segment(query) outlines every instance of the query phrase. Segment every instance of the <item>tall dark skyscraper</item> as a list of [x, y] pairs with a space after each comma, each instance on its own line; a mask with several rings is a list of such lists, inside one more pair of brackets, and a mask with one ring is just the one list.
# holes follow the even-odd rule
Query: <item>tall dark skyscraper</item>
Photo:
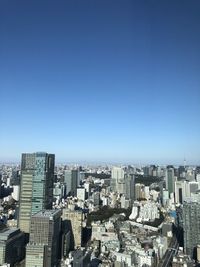
[[183, 219], [184, 239], [184, 247], [185, 253], [189, 255], [193, 258], [195, 254], [195, 250], [198, 244], [199, 246], [200, 242], [200, 210], [199, 199], [197, 200], [189, 199], [183, 203]]
[[54, 170], [55, 162], [55, 155], [42, 152], [38, 152], [36, 153], [28, 153], [22, 154], [21, 169], [20, 199], [19, 204], [19, 210], [18, 227], [26, 233], [30, 233], [30, 219], [32, 215], [44, 209], [52, 209], [53, 193]]
[[173, 192], [174, 194], [175, 189], [174, 187], [175, 179], [174, 172], [174, 168], [171, 168], [170, 165], [168, 169], [167, 167], [166, 174], [166, 188], [167, 188], [169, 192], [169, 197]]
[[79, 175], [79, 171], [77, 170], [66, 170], [64, 176], [64, 181], [66, 185], [67, 189], [67, 195], [69, 194], [73, 196], [77, 195], [76, 194], [76, 190], [78, 186]]

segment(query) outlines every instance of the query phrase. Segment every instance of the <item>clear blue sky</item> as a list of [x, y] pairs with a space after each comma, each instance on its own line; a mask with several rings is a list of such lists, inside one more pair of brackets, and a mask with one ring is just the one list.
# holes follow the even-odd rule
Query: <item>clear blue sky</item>
[[57, 161], [108, 161], [142, 163], [183, 163], [184, 155], [188, 163], [200, 164], [200, 12], [200, 0], [195, 0], [95, 0], [47, 0], [14, 1], [0, 0], [0, 160], [19, 160], [22, 152], [44, 151], [55, 153]]

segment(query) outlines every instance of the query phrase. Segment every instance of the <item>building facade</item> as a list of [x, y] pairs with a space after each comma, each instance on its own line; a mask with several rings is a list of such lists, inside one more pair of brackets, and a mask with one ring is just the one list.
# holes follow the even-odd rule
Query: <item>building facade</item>
[[73, 210], [63, 209], [62, 219], [66, 226], [66, 227], [70, 229], [71, 233], [71, 242], [72, 248], [75, 247], [81, 247], [82, 243], [82, 229], [83, 215], [82, 211], [77, 211]]
[[53, 200], [53, 189], [54, 173], [55, 157], [53, 154], [49, 154], [42, 152], [36, 153], [30, 153], [22, 154], [21, 169], [21, 180], [20, 189], [19, 208], [18, 227], [26, 233], [30, 233], [30, 221], [31, 215], [40, 211], [44, 209], [51, 209]]
[[124, 168], [118, 167], [113, 167], [111, 173], [111, 187], [113, 192], [116, 192], [124, 195], [126, 199], [131, 199], [132, 201], [134, 200], [135, 192], [135, 178], [134, 174], [127, 172]]
[[174, 194], [175, 188], [175, 182], [174, 169], [172, 168], [167, 168], [166, 173], [166, 188], [168, 191], [169, 193], [169, 197], [173, 192]]
[[66, 185], [66, 194], [69, 195], [69, 194], [73, 196], [76, 196], [76, 190], [78, 186], [79, 175], [79, 171], [77, 170], [65, 170], [64, 175], [64, 181]]
[[200, 243], [200, 207], [199, 202], [191, 198], [189, 199], [183, 203], [183, 220], [184, 240], [184, 252], [189, 255], [193, 258], [194, 258], [196, 248]]
[[30, 236], [30, 240], [27, 246], [26, 253], [26, 267], [51, 267], [58, 266], [58, 261], [60, 257], [59, 249], [60, 247], [61, 220], [61, 214], [62, 214], [61, 210], [43, 210], [33, 215], [31, 219]]

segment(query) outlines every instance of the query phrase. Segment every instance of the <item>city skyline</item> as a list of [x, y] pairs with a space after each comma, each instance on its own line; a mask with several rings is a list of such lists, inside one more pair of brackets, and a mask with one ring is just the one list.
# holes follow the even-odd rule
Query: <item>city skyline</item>
[[187, 164], [199, 165], [200, 151], [200, 126], [198, 122], [200, 113], [199, 101], [200, 97], [200, 16], [200, 2], [196, 1], [153, 1], [82, 1], [60, 1], [55, 4], [53, 1], [27, 1], [1, 1], [0, 6], [0, 74], [0, 97], [1, 101], [0, 110], [1, 127], [0, 136], [0, 162], [20, 162], [21, 153], [29, 151], [46, 151], [56, 154], [56, 162], [102, 162], [148, 164], [183, 164], [185, 158]]
[[[75, 166], [117, 166], [121, 167], [124, 166], [128, 166], [128, 165], [137, 167], [152, 166], [154, 165], [163, 167], [170, 166], [178, 167], [179, 166], [194, 167], [199, 166], [199, 162], [198, 160], [196, 164], [192, 162], [188, 161], [185, 158], [181, 160], [183, 161], [178, 162], [171, 160], [173, 159], [168, 160], [170, 161], [162, 162], [158, 160], [146, 160], [140, 161], [127, 159], [121, 160], [106, 160], [105, 158], [101, 160], [83, 160], [77, 157], [72, 160], [66, 159], [62, 159], [56, 160], [56, 156], [55, 158], [55, 165], [58, 166], [62, 165]], [[21, 162], [20, 155], [18, 158], [11, 160], [0, 160], [0, 164], [10, 165], [10, 164], [15, 166], [21, 164]], [[40, 151], [33, 151], [30, 153], [46, 153], [48, 152]], [[28, 152], [23, 152], [20, 154], [25, 154]], [[52, 153], [54, 152], [49, 151]]]

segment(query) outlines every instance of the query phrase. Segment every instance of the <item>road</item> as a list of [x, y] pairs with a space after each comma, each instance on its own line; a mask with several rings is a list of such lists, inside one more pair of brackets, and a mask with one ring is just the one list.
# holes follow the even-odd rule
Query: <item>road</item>
[[178, 249], [179, 245], [177, 241], [176, 237], [173, 237], [169, 247], [166, 252], [159, 264], [158, 267], [169, 267], [170, 263], [171, 264], [173, 257], [174, 256]]

